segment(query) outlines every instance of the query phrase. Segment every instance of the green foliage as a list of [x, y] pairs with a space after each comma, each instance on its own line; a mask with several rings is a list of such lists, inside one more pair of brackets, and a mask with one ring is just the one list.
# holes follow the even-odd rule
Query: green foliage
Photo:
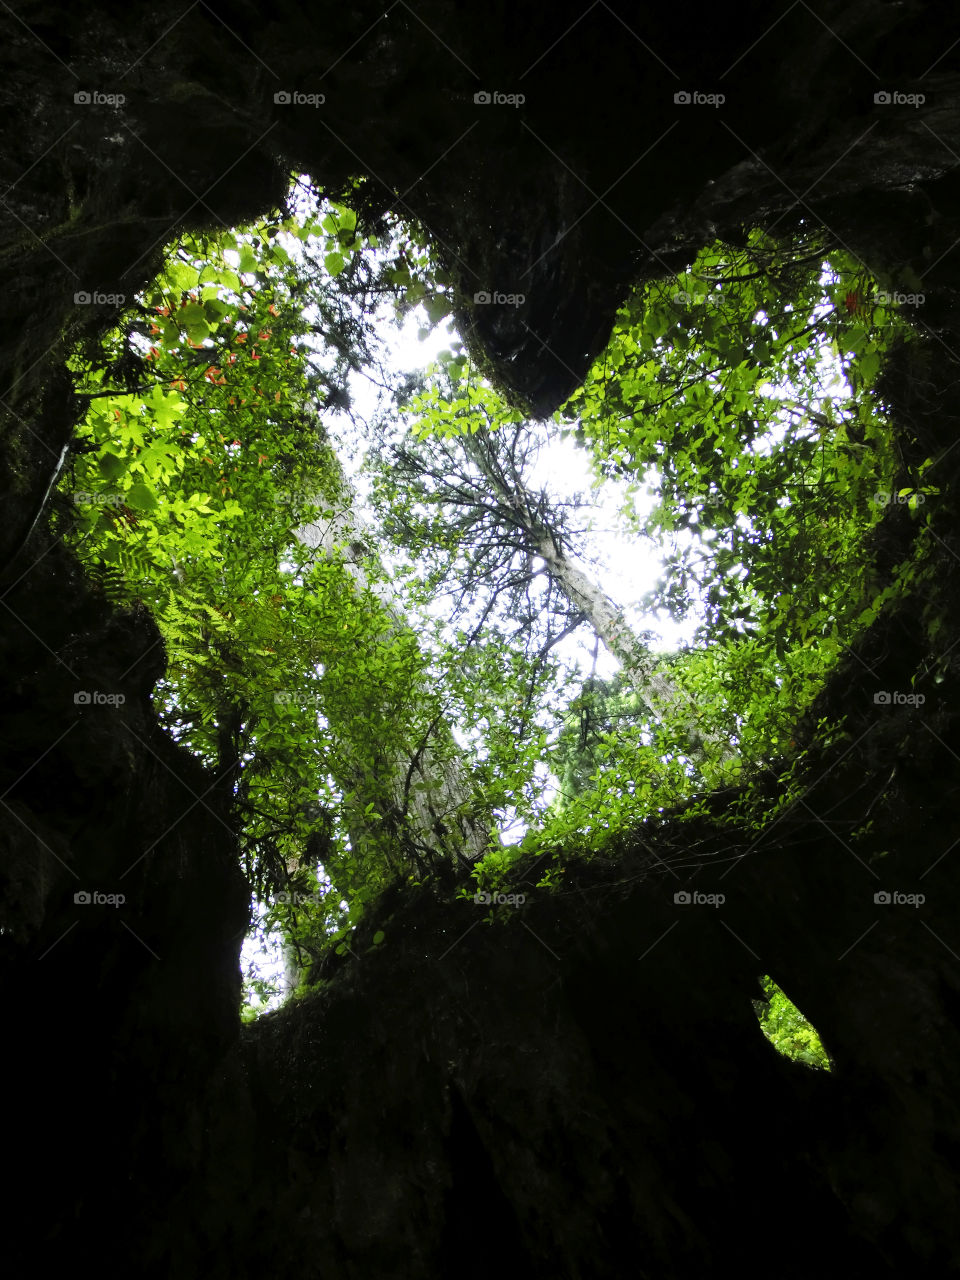
[[[625, 517], [641, 535], [667, 552], [662, 579], [644, 605], [680, 618], [697, 611], [701, 648], [680, 656], [674, 673], [738, 750], [739, 770], [758, 769], [791, 750], [791, 727], [811, 703], [846, 645], [905, 587], [915, 566], [901, 566], [892, 578], [880, 573], [869, 538], [889, 502], [906, 500], [918, 521], [929, 487], [922, 472], [905, 473], [876, 388], [883, 355], [892, 343], [907, 341], [910, 333], [878, 288], [846, 255], [817, 240], [780, 244], [754, 232], [742, 251], [718, 243], [704, 250], [687, 275], [646, 286], [623, 308], [607, 349], [555, 419], [589, 449], [598, 475], [628, 480]], [[673, 771], [656, 788], [669, 804], [681, 779]], [[607, 759], [622, 762], [623, 732], [607, 744]], [[605, 762], [603, 775], [623, 792], [622, 780]], [[700, 768], [689, 775], [697, 788], [705, 778]], [[650, 774], [637, 759], [640, 778]]]
[[768, 975], [759, 979], [765, 998], [753, 1002], [764, 1033], [778, 1051], [784, 1055], [813, 1067], [827, 1070], [831, 1069], [829, 1056], [823, 1046], [816, 1030]]
[[[632, 501], [642, 480], [655, 487], [655, 502], [644, 517], [628, 510], [638, 530], [660, 543], [672, 543], [662, 581], [649, 604], [679, 617], [696, 604], [703, 610], [702, 637], [728, 641], [755, 634], [779, 660], [795, 645], [816, 644], [826, 662], [874, 614], [882, 585], [864, 548], [864, 534], [882, 517], [884, 503], [877, 498], [905, 487], [895, 482], [899, 460], [874, 387], [884, 349], [905, 330], [892, 307], [871, 301], [879, 292], [845, 254], [816, 243], [781, 246], [756, 232], [742, 251], [718, 243], [703, 251], [687, 275], [648, 286], [624, 308], [607, 350], [557, 418], [590, 447], [599, 472], [633, 478]], [[921, 475], [912, 484], [923, 492]]]
[[[700, 616], [696, 648], [652, 655], [637, 640], [638, 669], [601, 682], [558, 657], [560, 640], [583, 620], [544, 580], [491, 466], [522, 480], [524, 416], [501, 398], [454, 338], [428, 374], [396, 391], [392, 418], [410, 423], [409, 473], [380, 459], [373, 490], [382, 525], [370, 542], [307, 545], [303, 527], [329, 525], [353, 501], [331, 438], [332, 412], [350, 413], [349, 374], [376, 365], [373, 310], [388, 299], [400, 316], [422, 306], [426, 332], [450, 314], [453, 287], [419, 232], [386, 218], [364, 229], [354, 211], [300, 187], [291, 212], [227, 234], [186, 236], [170, 249], [163, 272], [99, 346], [76, 353], [72, 367], [88, 408], [62, 485], [57, 528], [118, 605], [145, 604], [159, 623], [169, 662], [154, 699], [168, 731], [212, 768], [241, 841], [245, 868], [260, 902], [257, 928], [265, 939], [278, 929], [305, 961], [327, 948], [343, 952], [366, 906], [393, 880], [436, 875], [438, 854], [462, 827], [524, 829], [514, 847], [491, 847], [475, 883], [508, 892], [516, 859], [538, 854], [542, 888], [561, 884], [565, 850], [602, 854], [615, 834], [723, 785], [779, 772], [776, 805], [790, 802], [792, 731], [846, 646], [916, 579], [923, 554], [882, 570], [871, 541], [891, 500], [923, 529], [931, 463], [907, 464], [886, 425], [878, 380], [887, 348], [908, 338], [894, 307], [844, 254], [819, 239], [778, 243], [754, 232], [743, 250], [715, 243], [677, 280], [646, 285], [623, 307], [606, 350], [553, 422], [585, 448], [597, 482], [617, 481], [625, 493], [624, 526], [664, 554], [664, 576], [644, 605], [651, 612]], [[523, 490], [528, 529], [566, 546], [567, 528], [542, 495]], [[800, 1055], [821, 1053], [813, 1030], [771, 998], [779, 1039]], [[277, 994], [255, 969], [248, 986], [262, 1006]], [[653, 672], [671, 693], [657, 702], [644, 682]], [[410, 817], [418, 807], [433, 816], [430, 837]], [[494, 438], [505, 448], [481, 457], [480, 445]], [[450, 449], [469, 441], [462, 468]], [[471, 767], [451, 781], [467, 751]]]
[[[936, 491], [924, 478], [930, 460], [910, 471], [899, 452], [877, 387], [884, 353], [911, 335], [878, 281], [821, 236], [780, 242], [754, 231], [740, 250], [719, 242], [705, 249], [685, 275], [646, 285], [623, 307], [606, 350], [554, 421], [590, 453], [598, 483], [616, 479], [625, 489], [623, 520], [665, 557], [662, 579], [643, 605], [679, 620], [694, 612], [699, 616], [698, 647], [673, 656], [652, 655], [678, 692], [674, 707], [653, 712], [640, 687], [621, 676], [603, 687], [589, 679], [543, 730], [540, 760], [558, 781], [558, 795], [528, 804], [532, 828], [516, 851], [497, 857], [497, 867], [534, 850], [563, 846], [600, 851], [612, 833], [718, 785], [760, 777], [794, 751], [792, 732], [847, 645], [914, 581], [923, 552], [893, 571], [880, 569], [872, 537], [891, 502], [904, 506], [921, 526], [925, 499]], [[519, 418], [462, 354], [450, 358], [408, 403], [415, 437], [426, 441], [514, 431]], [[389, 506], [440, 583], [457, 559], [475, 563], [491, 540], [426, 491], [392, 480]], [[689, 707], [697, 707], [705, 732], [691, 743]], [[718, 755], [717, 744], [730, 743], [734, 755]], [[487, 620], [490, 611], [479, 599], [474, 608]]]
[[[397, 266], [388, 254], [372, 261], [351, 209], [330, 204], [233, 233], [185, 237], [172, 247], [161, 275], [98, 349], [76, 354], [77, 388], [90, 404], [62, 488], [67, 499], [57, 514], [62, 533], [116, 604], [146, 604], [161, 628], [169, 666], [154, 696], [163, 724], [212, 769], [227, 797], [256, 896], [271, 899], [259, 922], [264, 930], [281, 926], [292, 940], [340, 933], [357, 919], [366, 901], [404, 868], [402, 815], [389, 812], [393, 799], [378, 783], [391, 756], [410, 751], [438, 707], [417, 695], [425, 669], [413, 634], [400, 631], [373, 589], [359, 590], [350, 563], [355, 553], [321, 554], [296, 536], [303, 524], [323, 521], [350, 499], [322, 420], [323, 401], [342, 404], [347, 371], [370, 362], [368, 310]], [[319, 882], [318, 867], [336, 880]]]

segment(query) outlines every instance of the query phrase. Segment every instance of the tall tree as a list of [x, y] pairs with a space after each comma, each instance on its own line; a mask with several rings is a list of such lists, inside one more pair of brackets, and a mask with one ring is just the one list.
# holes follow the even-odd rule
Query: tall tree
[[[704, 711], [665, 671], [665, 664], [653, 655], [632, 628], [624, 612], [578, 562], [572, 518], [584, 508], [583, 496], [560, 503], [542, 486], [535, 490], [531, 478], [544, 437], [491, 396], [462, 387], [445, 391], [443, 403], [463, 435], [438, 435], [437, 404], [427, 394], [416, 401], [432, 431], [418, 439], [411, 433], [382, 456], [378, 489], [388, 525], [401, 541], [423, 547], [432, 539], [444, 564], [441, 573], [457, 582], [457, 607], [481, 599], [472, 635], [479, 639], [488, 616], [498, 606], [533, 629], [536, 614], [557, 614], [563, 622], [553, 641], [587, 624], [618, 662], [654, 721], [668, 720], [695, 756], [720, 761], [731, 756], [730, 744], [710, 729]], [[536, 607], [531, 607], [530, 586], [545, 573], [548, 585]]]

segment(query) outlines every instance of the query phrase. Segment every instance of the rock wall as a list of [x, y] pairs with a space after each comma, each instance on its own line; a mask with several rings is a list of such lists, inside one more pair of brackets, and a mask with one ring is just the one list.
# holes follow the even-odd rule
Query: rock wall
[[[956, 442], [958, 113], [957, 14], [949, 5], [719, 5], [699, 28], [684, 9], [433, 3], [414, 6], [96, 4], [72, 9], [27, 3], [3, 14], [5, 132], [0, 269], [0, 633], [2, 829], [0, 971], [12, 1032], [4, 1067], [11, 1110], [10, 1273], [86, 1262], [104, 1275], [423, 1277], [486, 1275], [495, 1265], [546, 1277], [762, 1275], [951, 1275], [957, 1268], [957, 958], [955, 870], [957, 563]], [[494, 927], [472, 906], [420, 897], [382, 906], [383, 947], [364, 943], [319, 996], [239, 1032], [237, 962], [247, 899], [216, 783], [159, 733], [148, 701], [163, 655], [149, 619], [113, 613], [46, 531], [45, 504], [79, 411], [64, 360], [77, 344], [96, 337], [155, 271], [163, 244], [185, 226], [232, 224], [278, 204], [293, 165], [335, 191], [362, 173], [361, 206], [393, 209], [424, 221], [460, 282], [460, 321], [505, 387], [540, 413], [560, 403], [605, 341], [616, 304], [636, 277], [678, 269], [708, 237], [819, 221], [889, 279], [923, 279], [922, 346], [891, 369], [887, 392], [903, 450], [940, 457], [934, 574], [918, 595], [871, 627], [820, 708], [847, 714], [847, 736], [818, 746], [806, 799], [756, 841], [715, 819], [699, 832], [697, 872], [651, 869], [650, 848], [672, 865], [692, 830], [663, 823], [609, 868], [577, 870], [566, 896], [538, 901]], [[828, 1077], [779, 1059], [763, 1040], [750, 1005], [761, 972], [770, 972], [820, 1029], [835, 1065]], [[927, 706], [875, 713], [875, 684], [929, 688]], [[672, 895], [680, 883], [727, 895], [724, 911], [677, 912]], [[924, 910], [877, 912], [872, 894], [924, 884]], [[882, 532], [891, 565], [914, 533], [893, 510]], [[852, 852], [849, 832], [872, 817], [871, 835]], [[474, 301], [481, 293], [514, 295], [514, 304]]]

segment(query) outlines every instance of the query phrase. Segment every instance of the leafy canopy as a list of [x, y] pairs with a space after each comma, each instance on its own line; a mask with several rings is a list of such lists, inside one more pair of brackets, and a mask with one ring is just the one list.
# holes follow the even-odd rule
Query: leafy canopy
[[[451, 312], [449, 280], [419, 232], [390, 220], [362, 228], [349, 204], [321, 200], [302, 183], [289, 209], [236, 232], [185, 236], [171, 248], [160, 276], [101, 343], [74, 356], [78, 390], [88, 403], [56, 516], [65, 537], [117, 603], [147, 607], [159, 623], [169, 663], [155, 699], [167, 730], [211, 767], [257, 896], [270, 899], [258, 928], [278, 927], [303, 959], [342, 942], [372, 896], [392, 879], [438, 872], [387, 779], [450, 725], [434, 789], [448, 787], [457, 749], [467, 756], [470, 810], [493, 828], [514, 817], [527, 831], [517, 848], [492, 848], [475, 875], [487, 888], [507, 885], [516, 858], [542, 851], [541, 884], [556, 884], [572, 851], [603, 852], [616, 832], [699, 796], [715, 785], [750, 780], [790, 753], [792, 729], [845, 647], [915, 575], [919, 558], [882, 570], [871, 542], [891, 502], [905, 507], [922, 530], [931, 462], [907, 465], [886, 426], [881, 374], [884, 353], [909, 333], [880, 284], [819, 235], [781, 241], [753, 232], [742, 247], [709, 245], [684, 275], [640, 287], [621, 310], [605, 351], [549, 426], [581, 444], [598, 486], [620, 484], [623, 525], [663, 556], [663, 576], [642, 608], [699, 620], [696, 647], [652, 657], [733, 751], [693, 753], [681, 714], [652, 714], [643, 690], [624, 675], [602, 680], [561, 652], [560, 636], [581, 623], [481, 493], [462, 520], [437, 494], [436, 483], [478, 483], [455, 450], [480, 433], [518, 443], [531, 425], [484, 380], [455, 336], [424, 377], [397, 382], [379, 358], [376, 315], [385, 301], [401, 316], [418, 307], [425, 333]], [[356, 502], [335, 439], [336, 424], [350, 418], [356, 377], [371, 379], [389, 395], [391, 427], [406, 424], [408, 456], [430, 445], [433, 470], [398, 471], [384, 447], [370, 454], [378, 525], [362, 543], [331, 552], [301, 536]], [[437, 606], [438, 591], [453, 584], [459, 609]]]

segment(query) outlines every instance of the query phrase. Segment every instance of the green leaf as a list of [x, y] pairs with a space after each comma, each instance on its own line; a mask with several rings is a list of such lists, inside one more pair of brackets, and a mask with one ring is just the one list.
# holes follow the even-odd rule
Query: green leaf
[[446, 295], [435, 293], [424, 300], [424, 307], [432, 326], [439, 323], [450, 314], [450, 300]]
[[144, 483], [138, 482], [132, 486], [125, 496], [128, 505], [137, 510], [148, 512], [157, 509], [159, 504], [155, 495]]
[[117, 481], [127, 470], [127, 462], [110, 452], [103, 452], [98, 460], [99, 469], [109, 481]]

